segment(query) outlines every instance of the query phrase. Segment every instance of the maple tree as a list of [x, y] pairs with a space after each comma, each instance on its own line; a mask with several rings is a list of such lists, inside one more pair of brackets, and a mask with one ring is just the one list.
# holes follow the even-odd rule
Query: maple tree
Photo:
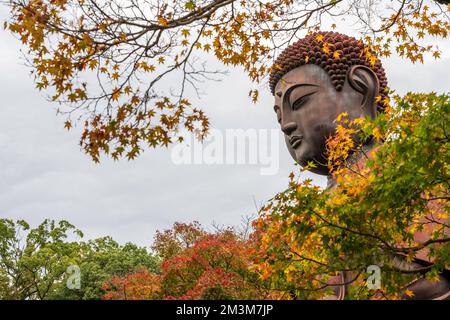
[[[261, 278], [270, 281], [273, 289], [284, 291], [283, 298], [319, 299], [333, 293], [333, 285], [328, 281], [341, 271], [351, 272], [352, 278], [347, 280], [350, 299], [384, 298], [397, 299], [413, 294], [404, 288], [412, 279], [423, 278], [435, 281], [450, 263], [450, 95], [408, 93], [405, 97], [395, 95], [392, 104], [374, 120], [360, 118], [349, 122], [344, 113], [338, 118], [339, 124], [336, 135], [330, 138], [328, 143], [329, 165], [336, 183], [334, 187], [323, 189], [291, 174], [289, 189], [276, 195], [261, 211], [261, 216], [255, 221], [256, 235], [260, 242], [259, 258], [255, 268]], [[381, 288], [373, 291], [366, 286], [369, 265], [381, 266], [382, 277]], [[420, 268], [414, 269], [402, 267], [397, 257], [411, 263], [419, 259], [432, 262]], [[373, 138], [375, 145], [367, 150], [363, 143]], [[351, 155], [361, 152], [362, 161], [355, 161]], [[355, 135], [360, 137], [360, 142], [356, 142]], [[427, 235], [418, 237], [418, 232]]]
[[231, 228], [221, 229], [214, 232], [207, 232], [198, 222], [188, 223], [175, 223], [171, 229], [156, 232], [152, 246], [156, 254], [164, 258], [161, 263], [160, 272], [156, 273], [144, 269], [137, 272], [114, 277], [104, 283], [102, 287], [105, 291], [102, 299], [118, 299], [122, 300], [137, 299], [259, 299], [273, 297], [263, 281], [259, 280], [258, 274], [251, 270], [252, 263], [256, 252], [255, 247], [256, 243], [252, 237], [246, 237], [241, 233]]
[[103, 300], [154, 300], [160, 298], [160, 281], [159, 276], [144, 269], [138, 272], [125, 275], [126, 276], [114, 276], [110, 281], [103, 283], [102, 288], [106, 292], [102, 297]]
[[[206, 63], [208, 56], [213, 56], [226, 66], [240, 66], [257, 85], [265, 80], [280, 49], [306, 33], [314, 30], [339, 27], [333, 17], [345, 16], [347, 21], [361, 30], [361, 35], [376, 55], [372, 58], [389, 56], [392, 51], [414, 62], [423, 62], [424, 54], [429, 52], [437, 59], [441, 54], [437, 46], [426, 41], [428, 36], [447, 38], [450, 26], [447, 6], [441, 1], [404, 0], [391, 2], [387, 7], [383, 1], [364, 2], [353, 0], [318, 1], [271, 0], [263, 2], [252, 0], [153, 0], [108, 1], [86, 0], [8, 0], [11, 16], [4, 26], [17, 35], [27, 49], [27, 54], [38, 89], [48, 89], [51, 93], [51, 99], [61, 104], [59, 111], [67, 115], [65, 126], [68, 130], [77, 122], [84, 126], [80, 141], [82, 148], [96, 161], [100, 161], [100, 153], [109, 154], [116, 160], [123, 156], [133, 159], [146, 147], [166, 146], [175, 141], [183, 141], [182, 128], [197, 132], [200, 139], [208, 133], [209, 121], [204, 111], [190, 102], [203, 81], [214, 80], [221, 74], [220, 70], [211, 70]], [[177, 79], [168, 92], [162, 86], [170, 79]], [[253, 88], [249, 94], [255, 102], [260, 92]], [[333, 57], [338, 58], [339, 52], [332, 52]]]
[[183, 223], [175, 222], [172, 228], [161, 231], [157, 230], [151, 248], [163, 259], [168, 259], [180, 253], [186, 249], [192, 246], [198, 241], [204, 238], [207, 234], [198, 221], [195, 221], [191, 223]]
[[[206, 232], [200, 225], [196, 223], [196, 234], [203, 234], [193, 242], [176, 253], [166, 258], [161, 264], [161, 294], [166, 299], [259, 299], [267, 297], [269, 293], [262, 282], [258, 280], [257, 274], [250, 270], [255, 252], [255, 242], [250, 238], [245, 238], [238, 232], [230, 228], [219, 230], [213, 233]], [[185, 229], [192, 229], [192, 225], [174, 224], [174, 230]], [[156, 245], [160, 239], [161, 233], [155, 236]], [[165, 235], [171, 233], [166, 231]], [[168, 252], [163, 249], [163, 253]]]
[[[64, 241], [66, 233], [76, 229], [65, 221], [58, 226], [48, 221], [30, 233], [27, 251], [20, 250], [15, 229], [29, 230], [27, 223], [1, 219], [1, 258], [0, 289], [3, 296], [22, 299], [68, 298], [93, 299], [193, 299], [322, 298], [333, 291], [327, 281], [343, 270], [352, 272], [350, 298], [400, 298], [406, 284], [417, 275], [435, 280], [449, 263], [450, 251], [448, 229], [450, 177], [449, 172], [450, 148], [449, 131], [450, 99], [448, 95], [410, 93], [404, 96], [385, 97], [386, 111], [373, 121], [367, 119], [347, 120], [345, 114], [340, 116], [336, 135], [328, 140], [330, 168], [337, 183], [335, 187], [324, 190], [292, 175], [288, 189], [276, 195], [262, 210], [252, 237], [242, 237], [230, 229], [209, 233], [197, 223], [176, 223], [172, 229], [157, 233], [152, 248], [163, 260], [160, 271], [155, 265], [155, 260], [140, 248], [121, 246], [109, 239], [80, 244]], [[308, 32], [339, 27], [333, 18], [345, 15], [347, 22], [359, 28], [365, 51], [371, 64], [394, 53], [414, 63], [423, 63], [427, 53], [438, 60], [442, 53], [430, 39], [447, 38], [450, 30], [448, 1], [401, 0], [392, 2], [347, 0], [319, 1], [270, 0], [265, 2], [250, 0], [154, 0], [107, 1], [85, 0], [8, 0], [11, 16], [4, 26], [17, 36], [27, 49], [26, 53], [38, 89], [50, 92], [51, 99], [60, 105], [59, 111], [67, 116], [65, 127], [70, 130], [77, 122], [85, 126], [79, 141], [84, 150], [97, 162], [103, 152], [116, 160], [124, 156], [132, 160], [146, 147], [166, 146], [182, 139], [181, 128], [197, 132], [200, 139], [208, 133], [209, 121], [203, 110], [191, 103], [192, 97], [199, 94], [202, 81], [214, 81], [223, 72], [207, 68], [208, 56], [216, 57], [224, 66], [238, 66], [245, 71], [256, 86], [265, 81], [280, 50]], [[57, 283], [64, 280], [64, 268], [75, 261], [87, 269], [92, 286], [81, 292], [68, 292]], [[383, 265], [382, 288], [374, 292], [367, 287], [367, 265]], [[419, 270], [403, 270], [393, 263], [392, 257], [401, 257], [411, 263], [419, 256], [424, 256], [434, 263]], [[318, 37], [319, 49], [336, 60], [340, 59], [340, 52]], [[376, 141], [370, 153], [354, 140], [355, 136]], [[348, 162], [349, 155], [356, 152], [363, 154], [364, 164]], [[430, 237], [425, 240], [416, 239], [415, 234], [426, 230]], [[258, 99], [259, 91], [253, 88], [248, 95], [254, 102]], [[168, 82], [173, 83], [169, 90], [164, 90]]]

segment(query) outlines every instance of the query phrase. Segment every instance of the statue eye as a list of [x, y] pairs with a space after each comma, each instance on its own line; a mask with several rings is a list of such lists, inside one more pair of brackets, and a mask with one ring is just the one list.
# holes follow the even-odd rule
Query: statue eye
[[277, 108], [276, 111], [277, 119], [278, 123], [281, 123], [281, 113], [280, 109]]
[[292, 109], [295, 110], [299, 109], [300, 107], [308, 101], [309, 97], [315, 93], [316, 93], [315, 91], [304, 95], [295, 101], [292, 106]]

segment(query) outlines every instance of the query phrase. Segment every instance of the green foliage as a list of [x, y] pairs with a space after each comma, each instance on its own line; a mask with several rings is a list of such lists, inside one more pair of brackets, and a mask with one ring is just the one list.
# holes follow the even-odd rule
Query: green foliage
[[[403, 288], [413, 279], [423, 274], [430, 280], [436, 279], [450, 263], [450, 94], [408, 94], [404, 97], [394, 96], [395, 104], [374, 120], [360, 118], [350, 122], [342, 114], [338, 131], [328, 142], [330, 165], [336, 185], [325, 190], [311, 184], [310, 180], [296, 181], [293, 174], [288, 189], [276, 195], [262, 210], [260, 216], [254, 223], [255, 231], [250, 238], [242, 236], [231, 228], [212, 233], [205, 230], [196, 222], [189, 224], [175, 223], [173, 228], [156, 234], [152, 247], [158, 258], [145, 249], [129, 243], [122, 246], [109, 237], [82, 242], [73, 241], [83, 234], [68, 222], [46, 220], [33, 230], [24, 220], [0, 219], [0, 298], [5, 299], [149, 299], [155, 298], [178, 299], [234, 299], [293, 298], [316, 299], [333, 293], [329, 281], [344, 269], [351, 275], [348, 299], [382, 298], [397, 299], [412, 293]], [[381, 288], [373, 291], [366, 286], [369, 265], [380, 265], [382, 274]], [[81, 290], [68, 289], [66, 269], [72, 264], [81, 268]], [[404, 269], [404, 263], [419, 262], [432, 262], [418, 271]], [[348, 138], [353, 135], [360, 135], [361, 144]]]
[[[101, 238], [84, 242], [68, 241], [67, 239], [74, 236], [81, 238], [84, 234], [66, 221], [55, 222], [51, 220], [46, 220], [33, 230], [25, 221], [21, 220], [15, 222], [8, 219], [0, 219], [0, 298], [5, 299], [100, 299], [103, 294], [102, 283], [113, 277], [128, 274], [142, 268], [156, 274], [159, 269], [159, 259], [149, 253], [146, 249], [130, 243], [120, 245], [110, 237]], [[67, 272], [67, 268], [72, 265], [79, 266], [81, 273], [81, 289], [68, 289], [67, 281], [71, 274]]]
[[[328, 281], [340, 271], [347, 270], [354, 275], [349, 298], [363, 298], [380, 297], [399, 298], [404, 285], [420, 274], [404, 270], [393, 262], [393, 256], [410, 263], [419, 259], [434, 262], [431, 266], [425, 268], [427, 277], [433, 279], [449, 264], [450, 162], [450, 95], [410, 94], [403, 97], [395, 96], [396, 105], [373, 121], [360, 119], [354, 123], [348, 123], [352, 134], [358, 133], [367, 138], [372, 137], [380, 142], [369, 151], [356, 144], [349, 150], [342, 148], [342, 143], [348, 143], [348, 133], [341, 129], [328, 145], [341, 147], [329, 150], [332, 159], [343, 159], [334, 168], [333, 176], [337, 183], [334, 187], [326, 190], [310, 185], [310, 181], [297, 182], [292, 175], [289, 189], [279, 194], [263, 209], [262, 215], [255, 224], [260, 242], [260, 257], [257, 268], [262, 278], [270, 280], [275, 288], [301, 298], [320, 298], [331, 292]], [[367, 278], [366, 267], [374, 264], [382, 266], [382, 289], [377, 291], [368, 290], [365, 284]], [[348, 157], [350, 152], [354, 152], [353, 156]]]
[[120, 245], [110, 237], [105, 237], [86, 242], [80, 244], [80, 251], [79, 266], [82, 273], [80, 290], [74, 290], [68, 289], [64, 282], [60, 284], [51, 297], [54, 299], [100, 299], [104, 292], [102, 285], [104, 282], [110, 280], [112, 276], [122, 276], [126, 274], [131, 273], [143, 268], [151, 272], [157, 273], [159, 268], [159, 260], [151, 254], [144, 248], [128, 243], [122, 246]]
[[15, 222], [9, 219], [0, 219], [0, 299], [46, 299], [61, 279], [68, 266], [77, 263], [78, 243], [66, 240], [70, 236], [82, 237], [82, 232], [66, 221], [55, 222], [51, 220], [46, 220], [36, 228], [32, 229], [25, 221], [19, 220]]

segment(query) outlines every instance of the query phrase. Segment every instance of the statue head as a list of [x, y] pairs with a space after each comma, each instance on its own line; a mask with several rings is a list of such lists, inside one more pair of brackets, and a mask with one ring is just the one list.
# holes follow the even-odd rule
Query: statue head
[[334, 134], [337, 126], [336, 119], [341, 113], [346, 112], [349, 120], [367, 116], [374, 118], [378, 112], [383, 109], [383, 103], [387, 81], [384, 70], [380, 62], [362, 42], [352, 37], [333, 32], [318, 32], [301, 39], [284, 50], [275, 62], [270, 77], [270, 89], [275, 98], [274, 109], [277, 115], [290, 154], [300, 165], [305, 166], [311, 161], [317, 166], [309, 171], [324, 175], [329, 174], [326, 153], [326, 140]]

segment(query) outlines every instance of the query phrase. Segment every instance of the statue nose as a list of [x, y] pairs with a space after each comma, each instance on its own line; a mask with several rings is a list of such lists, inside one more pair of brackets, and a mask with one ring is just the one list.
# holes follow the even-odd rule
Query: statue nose
[[281, 129], [284, 133], [288, 135], [297, 128], [297, 124], [294, 122], [288, 122], [290, 123], [282, 124]]

